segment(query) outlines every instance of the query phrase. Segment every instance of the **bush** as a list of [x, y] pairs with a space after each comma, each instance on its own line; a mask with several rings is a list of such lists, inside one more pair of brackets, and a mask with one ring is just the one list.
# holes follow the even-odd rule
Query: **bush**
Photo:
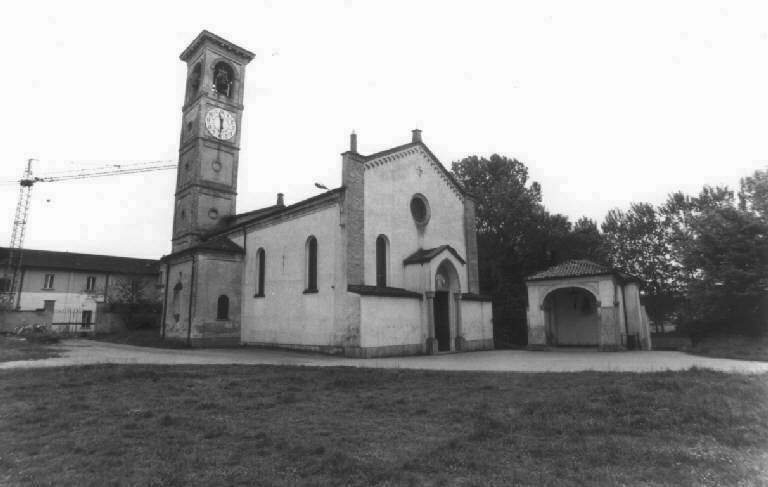
[[60, 340], [60, 336], [52, 332], [42, 325], [26, 325], [19, 328], [16, 332], [17, 335], [25, 338], [28, 342], [43, 343], [58, 343]]

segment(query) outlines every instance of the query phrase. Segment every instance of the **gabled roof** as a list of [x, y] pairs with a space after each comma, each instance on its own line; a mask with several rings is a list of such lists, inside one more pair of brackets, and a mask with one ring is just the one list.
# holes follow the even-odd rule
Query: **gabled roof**
[[233, 230], [271, 218], [275, 218], [308, 208], [320, 203], [337, 198], [339, 194], [344, 191], [344, 187], [339, 187], [327, 191], [318, 195], [311, 197], [288, 206], [280, 205], [275, 205], [227, 217], [221, 220], [223, 224], [214, 228], [203, 238], [210, 238], [232, 232]]
[[462, 196], [469, 197], [473, 196], [458, 182], [450, 171], [448, 171], [442, 163], [422, 141], [415, 141], [368, 155], [360, 155], [361, 160], [365, 163], [384, 157], [414, 148], [420, 148], [435, 162], [439, 172], [449, 181]]
[[[32, 267], [39, 268], [79, 271], [107, 272], [125, 274], [155, 274], [159, 272], [159, 261], [155, 260], [93, 254], [89, 254], [29, 249], [24, 249], [22, 256], [22, 266], [26, 268]], [[0, 262], [7, 262], [9, 257], [10, 249], [5, 247], [0, 247]]]
[[275, 205], [266, 207], [222, 218], [222, 223], [224, 227], [235, 227], [247, 222], [254, 221], [273, 214], [278, 213], [284, 209], [286, 205]]
[[438, 247], [429, 249], [420, 249], [409, 256], [403, 261], [404, 265], [425, 263], [430, 261], [445, 250], [449, 251], [455, 257], [463, 264], [465, 264], [465, 260], [461, 257], [455, 249], [449, 245], [443, 245]]
[[536, 281], [553, 279], [605, 275], [611, 275], [617, 277], [622, 281], [640, 281], [637, 277], [619, 271], [611, 267], [593, 262], [588, 260], [570, 260], [563, 263], [556, 265], [532, 275], [527, 278], [526, 281]]

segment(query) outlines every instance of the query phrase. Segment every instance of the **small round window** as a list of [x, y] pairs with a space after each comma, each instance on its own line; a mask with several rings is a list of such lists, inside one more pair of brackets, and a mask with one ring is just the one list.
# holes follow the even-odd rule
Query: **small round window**
[[417, 225], [426, 225], [429, 219], [430, 215], [428, 202], [424, 196], [420, 194], [415, 194], [410, 201], [410, 210], [413, 218]]
[[208, 213], [209, 218], [214, 219], [218, 218], [219, 215], [218, 210], [214, 209], [216, 208], [211, 208]]

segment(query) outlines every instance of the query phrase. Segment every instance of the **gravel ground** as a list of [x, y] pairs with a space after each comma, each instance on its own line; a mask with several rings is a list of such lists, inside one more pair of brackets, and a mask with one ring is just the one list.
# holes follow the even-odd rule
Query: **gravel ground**
[[727, 372], [750, 373], [768, 373], [768, 362], [745, 361], [704, 357], [669, 351], [598, 352], [591, 350], [555, 350], [540, 352], [505, 350], [375, 359], [359, 359], [247, 347], [227, 349], [159, 349], [86, 340], [63, 340], [56, 348], [60, 349], [62, 357], [54, 358], [0, 363], [0, 369], [52, 367], [107, 363], [128, 364], [255, 364], [392, 368], [468, 371], [551, 372], [603, 371], [644, 372], [667, 370], [681, 370], [697, 367]]

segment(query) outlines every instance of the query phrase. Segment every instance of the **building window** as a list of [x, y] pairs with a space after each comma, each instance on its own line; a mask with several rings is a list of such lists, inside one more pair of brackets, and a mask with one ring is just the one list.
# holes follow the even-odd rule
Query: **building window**
[[388, 250], [389, 247], [387, 237], [383, 235], [379, 235], [376, 240], [376, 287], [387, 287]]
[[81, 327], [84, 328], [88, 329], [91, 327], [92, 321], [92, 311], [90, 310], [86, 310], [82, 311], [82, 316]]
[[317, 241], [314, 236], [310, 236], [307, 240], [306, 247], [306, 261], [307, 265], [306, 276], [306, 293], [313, 292], [317, 292]]
[[410, 210], [415, 223], [420, 226], [424, 226], [428, 223], [430, 216], [430, 211], [427, 199], [422, 194], [415, 194], [410, 201]]
[[0, 292], [9, 292], [10, 290], [10, 283], [11, 279], [9, 278], [0, 278]]
[[217, 320], [228, 320], [229, 308], [229, 298], [225, 295], [220, 295], [218, 299], [217, 306]]
[[230, 97], [232, 96], [232, 90], [234, 78], [234, 74], [232, 69], [226, 62], [219, 62], [214, 66], [213, 91], [218, 94]]
[[55, 275], [53, 274], [45, 274], [43, 289], [53, 289], [54, 283], [54, 279]]
[[91, 291], [95, 290], [96, 281], [96, 277], [94, 276], [88, 276], [86, 282], [86, 291]]
[[256, 292], [255, 297], [263, 297], [265, 294], [265, 251], [263, 248], [259, 248], [256, 255], [257, 273], [256, 288]]

